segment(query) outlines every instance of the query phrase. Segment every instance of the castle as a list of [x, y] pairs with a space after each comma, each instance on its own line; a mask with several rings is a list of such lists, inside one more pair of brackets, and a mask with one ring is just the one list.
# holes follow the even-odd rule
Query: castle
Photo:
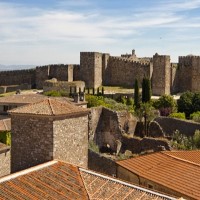
[[96, 88], [102, 85], [109, 86], [114, 86], [133, 87], [136, 78], [140, 82], [142, 82], [143, 77], [147, 77], [151, 79], [152, 83], [152, 90], [154, 95], [172, 94], [187, 91], [187, 90], [195, 92], [200, 90], [200, 56], [195, 56], [191, 55], [187, 56], [180, 56], [178, 63], [170, 63], [170, 55], [160, 55], [156, 53], [153, 57], [147, 57], [141, 58], [137, 57], [134, 49], [131, 54], [125, 54], [118, 57], [105, 53], [93, 52], [80, 52], [80, 65], [52, 65], [37, 67], [35, 69], [8, 71], [4, 71], [0, 72], [0, 86], [11, 85], [29, 84], [33, 88], [41, 89], [45, 80], [55, 78], [60, 81], [75, 81], [80, 80], [85, 82], [87, 88]]

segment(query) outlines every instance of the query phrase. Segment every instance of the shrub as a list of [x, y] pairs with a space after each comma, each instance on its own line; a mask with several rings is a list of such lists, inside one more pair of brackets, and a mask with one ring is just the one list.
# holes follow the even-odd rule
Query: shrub
[[194, 120], [196, 122], [200, 122], [200, 111], [196, 111], [198, 112], [195, 112], [191, 114], [190, 115], [190, 119]]
[[168, 95], [165, 95], [161, 96], [158, 100], [153, 102], [153, 106], [157, 109], [159, 109], [161, 116], [167, 116], [173, 112], [176, 112], [177, 108], [177, 106], [176, 102], [172, 96]]
[[169, 117], [181, 119], [185, 119], [185, 113], [183, 112], [184, 113], [178, 112], [176, 113], [171, 113], [169, 116]]
[[68, 93], [64, 91], [59, 91], [51, 90], [53, 91], [44, 92], [44, 95], [49, 96], [56, 97], [60, 97], [65, 96], [65, 97], [70, 95], [66, 94]]
[[184, 112], [186, 114], [186, 118], [189, 118], [190, 114], [194, 112], [193, 105], [193, 103], [194, 93], [187, 91], [188, 92], [184, 92], [180, 97], [181, 98], [177, 100], [178, 110], [178, 112]]
[[90, 95], [86, 95], [86, 101], [88, 102], [88, 106], [90, 109], [90, 107], [105, 106], [104, 100], [103, 97], [99, 96]]
[[11, 144], [11, 132], [9, 131], [3, 131], [5, 132], [1, 132], [0, 135], [0, 142], [10, 146]]
[[198, 130], [196, 130], [194, 136], [193, 137], [194, 145], [198, 150], [200, 147], [200, 131]]

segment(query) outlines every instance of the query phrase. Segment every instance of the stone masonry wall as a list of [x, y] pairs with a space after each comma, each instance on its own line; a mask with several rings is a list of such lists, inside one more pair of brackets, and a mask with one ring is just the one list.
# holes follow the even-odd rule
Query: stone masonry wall
[[115, 141], [120, 140], [121, 142], [122, 135], [123, 133], [132, 134], [133, 134], [136, 126], [136, 121], [130, 114], [125, 111], [119, 112], [113, 111], [106, 108], [92, 108], [89, 117], [89, 139], [94, 141], [100, 148], [104, 147], [108, 144], [113, 151], [116, 151], [117, 147], [117, 142]]
[[116, 176], [116, 166], [115, 161], [107, 157], [106, 157], [102, 154], [97, 153], [90, 150], [89, 149], [88, 162], [88, 168], [91, 170], [102, 173], [112, 176]]
[[40, 164], [49, 161], [53, 159], [53, 123], [50, 118], [46, 117], [20, 115], [16, 115], [12, 114], [11, 117], [11, 121], [12, 125], [11, 130], [12, 134], [11, 141], [12, 145], [11, 152], [11, 173], [18, 171]]
[[178, 71], [178, 76], [179, 88], [180, 92], [185, 92], [183, 91], [191, 90], [192, 86], [192, 57], [184, 56], [180, 56], [179, 59], [178, 68], [177, 73]]
[[53, 123], [54, 139], [54, 159], [59, 159], [79, 166], [87, 168], [88, 164], [88, 116], [86, 115], [87, 116], [82, 116], [76, 117], [76, 116], [72, 118], [55, 120]]
[[60, 65], [50, 65], [49, 78], [55, 78], [59, 80], [60, 81], [69, 81], [69, 82], [73, 81], [73, 65], [66, 65], [62, 64]]
[[155, 120], [161, 127], [166, 136], [172, 136], [175, 131], [178, 130], [183, 134], [187, 136], [193, 136], [195, 130], [200, 130], [200, 123], [193, 122], [191, 121], [183, 120], [167, 117], [159, 117], [155, 119]]
[[97, 128], [100, 127], [100, 122], [101, 124], [100, 118], [102, 113], [103, 107], [95, 107], [97, 108], [92, 108], [90, 109], [89, 118], [89, 140], [94, 140], [95, 135], [97, 131]]
[[104, 80], [103, 85], [117, 86], [132, 87], [133, 87], [136, 78], [141, 83], [144, 76], [151, 78], [151, 64], [148, 62], [143, 62], [145, 63], [127, 60], [126, 58], [115, 57], [111, 57], [110, 55], [106, 71], [106, 72], [104, 76]]
[[75, 89], [76, 86], [76, 90], [79, 91], [79, 87], [83, 92], [85, 85], [86, 84], [82, 81], [75, 81], [71, 82], [63, 81], [58, 81], [54, 79], [50, 79], [52, 80], [46, 80], [43, 85], [43, 90], [44, 92], [53, 91], [63, 91], [69, 94], [70, 94], [70, 88], [71, 86], [74, 91]]
[[10, 150], [4, 152], [0, 152], [0, 177], [7, 175], [11, 174], [10, 173]]
[[171, 73], [171, 67], [170, 60], [170, 56], [166, 56], [155, 54], [153, 57], [153, 66], [152, 83], [152, 93], [155, 95], [159, 95], [170, 94]]
[[22, 70], [8, 71], [4, 71], [0, 72], [0, 84], [1, 86], [14, 85], [28, 84], [32, 85], [33, 84], [35, 83], [35, 69], [28, 69], [26, 70]]
[[200, 56], [193, 56], [192, 59], [192, 81], [191, 79], [192, 84], [191, 91], [195, 92], [199, 92], [200, 90], [200, 86], [199, 88], [200, 84]]

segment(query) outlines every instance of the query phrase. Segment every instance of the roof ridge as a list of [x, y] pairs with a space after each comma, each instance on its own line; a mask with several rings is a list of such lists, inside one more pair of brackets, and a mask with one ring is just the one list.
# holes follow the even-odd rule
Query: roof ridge
[[167, 154], [165, 151], [164, 151], [160, 152], [160, 153], [166, 156], [170, 157], [174, 159], [179, 160], [186, 163], [194, 165], [200, 167], [200, 164], [198, 164], [194, 162], [181, 158], [177, 157], [176, 156]]
[[51, 102], [50, 98], [47, 99], [51, 110], [52, 115], [55, 115], [55, 113], [52, 105]]
[[23, 170], [18, 172], [16, 172], [12, 174], [10, 174], [4, 177], [0, 178], [0, 183], [7, 181], [8, 181], [15, 178], [29, 173], [29, 172], [33, 172], [44, 168], [52, 165], [56, 163], [58, 163], [58, 161], [56, 160], [50, 160], [52, 161], [48, 161], [48, 162], [37, 165]]
[[8, 130], [8, 128], [4, 120], [6, 119], [4, 119], [2, 120], [6, 130]]
[[104, 175], [98, 172], [93, 171], [89, 169], [85, 169], [81, 167], [79, 167], [79, 169], [82, 173], [83, 172], [93, 175], [97, 176], [101, 178], [109, 180], [117, 183], [122, 184], [129, 187], [145, 192], [154, 195], [165, 198], [173, 200], [177, 199], [172, 197], [171, 197], [167, 195], [159, 193], [159, 192], [154, 191], [141, 187], [131, 183], [129, 183], [123, 180], [121, 180], [117, 178], [113, 178], [107, 175]]

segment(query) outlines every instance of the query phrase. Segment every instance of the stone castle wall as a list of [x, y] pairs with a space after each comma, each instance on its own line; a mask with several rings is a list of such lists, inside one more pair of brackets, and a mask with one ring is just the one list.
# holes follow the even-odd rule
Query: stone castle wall
[[111, 86], [133, 87], [135, 79], [138, 79], [141, 83], [144, 76], [152, 78], [152, 91], [154, 95], [160, 95], [188, 91], [200, 91], [200, 56], [180, 56], [178, 64], [174, 63], [170, 63], [170, 56], [154, 54], [153, 58], [137, 58], [134, 51], [132, 54], [123, 55], [120, 57], [113, 57], [106, 53], [90, 52], [80, 52], [80, 65], [66, 65], [62, 64], [37, 67], [34, 69], [25, 70], [7, 71], [0, 72], [0, 86], [29, 84], [33, 88], [42, 89], [44, 81], [52, 78], [56, 78], [60, 81], [75, 81], [80, 80], [85, 82], [87, 88], [96, 88], [102, 85]]
[[2, 86], [13, 85], [30, 84], [30, 85], [34, 84], [36, 80], [35, 79], [35, 69], [29, 69], [25, 70], [21, 70], [7, 71], [1, 71], [0, 74], [0, 85]]
[[105, 85], [116, 86], [133, 87], [136, 78], [141, 83], [144, 76], [151, 78], [151, 64], [147, 62], [142, 63], [142, 62], [131, 61], [126, 59], [127, 58], [113, 57], [110, 56], [109, 59], [107, 66], [105, 75], [104, 76], [104, 80], [103, 84]]
[[177, 71], [178, 75], [179, 89], [180, 92], [183, 92], [188, 90], [192, 90], [192, 57], [184, 56], [180, 56], [179, 59], [178, 67]]

